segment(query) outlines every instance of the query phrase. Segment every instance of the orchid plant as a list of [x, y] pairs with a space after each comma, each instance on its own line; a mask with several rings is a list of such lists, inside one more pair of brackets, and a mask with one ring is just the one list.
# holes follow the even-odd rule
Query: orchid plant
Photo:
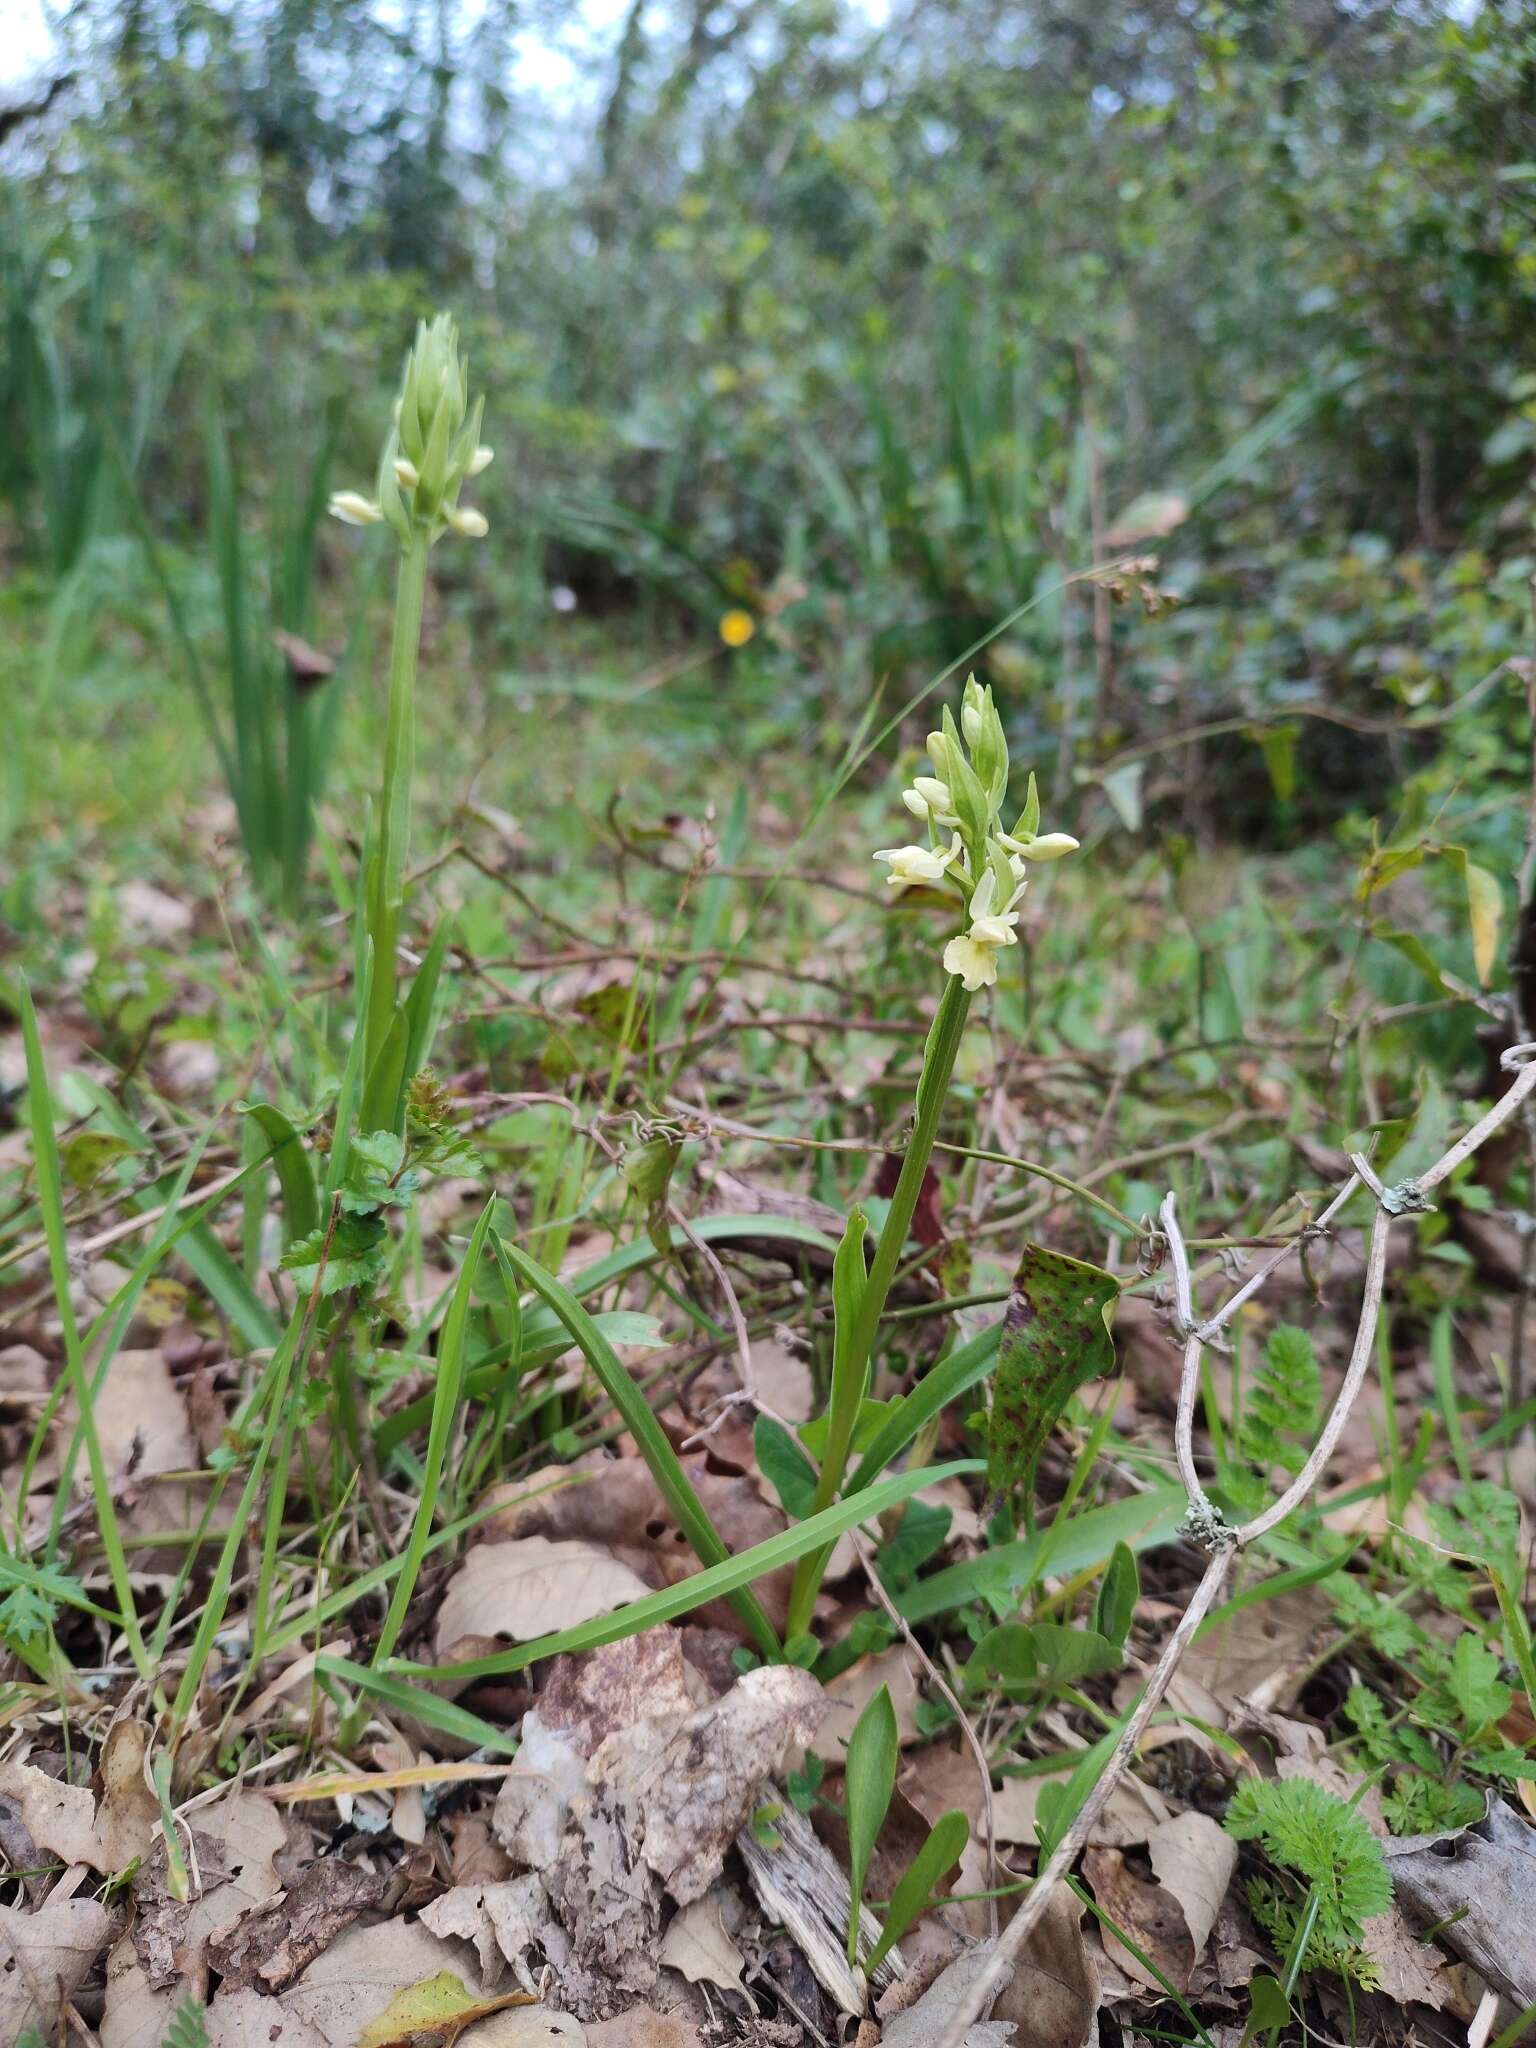
[[[997, 981], [999, 954], [1017, 942], [1018, 909], [1031, 862], [1050, 862], [1076, 850], [1078, 842], [1065, 833], [1040, 833], [1040, 803], [1034, 776], [1030, 777], [1025, 805], [1010, 832], [1001, 825], [1010, 772], [1008, 742], [990, 690], [970, 676], [964, 688], [959, 726], [946, 708], [940, 731], [929, 735], [926, 747], [936, 774], [918, 777], [902, 795], [906, 809], [928, 825], [929, 844], [882, 849], [873, 856], [889, 868], [888, 885], [899, 893], [917, 885], [958, 892], [964, 904], [966, 927], [947, 942], [942, 955], [947, 981], [926, 1040], [911, 1129], [899, 1176], [866, 1272], [866, 1218], [856, 1209], [850, 1219], [834, 1277], [834, 1357], [824, 1450], [810, 1512], [828, 1510], [842, 1487], [871, 1373], [876, 1337], [894, 1276], [906, 1246], [922, 1183], [933, 1150], [972, 995]], [[800, 1558], [792, 1587], [787, 1627], [791, 1638], [808, 1629], [831, 1546]]]
[[365, 1020], [367, 1098], [377, 1107], [388, 1098], [388, 1122], [398, 1127], [410, 1065], [405, 1040], [411, 1035], [397, 999], [397, 948], [404, 901], [415, 740], [415, 691], [429, 549], [447, 532], [480, 539], [489, 531], [484, 514], [458, 503], [464, 483], [484, 471], [494, 454], [480, 439], [483, 398], [469, 398], [467, 367], [452, 317], [441, 315], [419, 326], [378, 464], [375, 497], [341, 490], [329, 499], [332, 515], [350, 525], [388, 524], [402, 548], [392, 640], [382, 788], [367, 876], [366, 927], [372, 957]]

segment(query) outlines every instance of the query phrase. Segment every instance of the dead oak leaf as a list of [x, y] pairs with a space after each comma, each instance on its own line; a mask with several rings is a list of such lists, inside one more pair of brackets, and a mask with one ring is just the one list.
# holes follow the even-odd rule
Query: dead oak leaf
[[658, 1955], [662, 1965], [677, 1971], [691, 1983], [708, 1982], [725, 1991], [741, 1990], [744, 1958], [722, 1921], [718, 1893], [710, 1893], [684, 1907], [669, 1924]]
[[285, 2011], [279, 2000], [248, 1987], [234, 1991], [222, 1986], [208, 2009], [205, 2024], [210, 2048], [326, 2048], [324, 2036], [303, 2020]]
[[466, 1940], [474, 1947], [487, 1984], [493, 1986], [511, 1964], [525, 1988], [532, 1988], [532, 1972], [526, 1960], [529, 1949], [540, 1942], [551, 1918], [546, 1889], [537, 1874], [529, 1873], [503, 1882], [457, 1885], [421, 1910], [421, 1923], [439, 1937]]
[[483, 1996], [470, 1952], [460, 1943], [440, 1940], [418, 1921], [398, 1919], [367, 1927], [353, 1926], [308, 1966], [299, 1979], [281, 1995], [282, 2010], [309, 2026], [328, 2048], [357, 2048], [362, 2031], [383, 2015], [398, 1992], [449, 1970], [476, 1999]]
[[689, 1712], [707, 1698], [707, 1685], [683, 1657], [681, 1631], [664, 1624], [581, 1655], [562, 1655], [553, 1659], [539, 1697], [538, 1716], [544, 1726], [557, 1731], [584, 1757], [589, 1757], [606, 1737], [639, 1721], [665, 1714]]
[[887, 1687], [895, 1713], [899, 1745], [907, 1745], [918, 1739], [917, 1709], [920, 1694], [915, 1659], [904, 1645], [894, 1645], [884, 1651], [861, 1658], [825, 1686], [828, 1710], [810, 1745], [810, 1753], [830, 1764], [841, 1765], [846, 1758], [848, 1740], [864, 1708], [883, 1685]]
[[53, 2022], [62, 1998], [70, 1996], [87, 1976], [110, 1938], [114, 1917], [104, 1905], [88, 1899], [75, 1898], [46, 1903], [34, 1911], [0, 1906], [0, 2039], [18, 2041], [29, 2025]]
[[38, 1849], [68, 1864], [83, 1863], [103, 1874], [116, 1874], [107, 1859], [96, 1829], [95, 1802], [89, 1788], [65, 1783], [26, 1763], [13, 1760], [0, 1766], [0, 1796], [17, 1808], [23, 1825]]
[[[1152, 1883], [1136, 1874], [1118, 1849], [1094, 1849], [1085, 1854], [1084, 1871], [1104, 1912], [1181, 1993], [1187, 1990], [1221, 1906], [1236, 1863], [1236, 1845], [1210, 1817], [1190, 1811], [1165, 1822], [1148, 1837], [1148, 1856], [1157, 1880]], [[1103, 1933], [1105, 1951], [1124, 1973], [1152, 1989], [1159, 1988], [1157, 1975], [1108, 1928]]]
[[471, 1550], [446, 1591], [437, 1618], [436, 1639], [439, 1658], [449, 1661], [455, 1645], [467, 1638], [525, 1642], [597, 1618], [646, 1595], [650, 1588], [626, 1565], [590, 1543], [527, 1536], [503, 1543], [482, 1544]]

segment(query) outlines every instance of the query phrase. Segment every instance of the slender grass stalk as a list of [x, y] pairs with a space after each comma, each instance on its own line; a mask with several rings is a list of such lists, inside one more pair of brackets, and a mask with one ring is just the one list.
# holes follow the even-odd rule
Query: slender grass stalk
[[430, 539], [427, 529], [417, 526], [402, 552], [399, 569], [391, 650], [383, 778], [367, 892], [367, 929], [373, 951], [373, 970], [366, 1012], [365, 1071], [371, 1073], [393, 1025], [397, 997], [397, 947], [404, 897], [415, 745], [415, 695]]
[[[972, 998], [960, 979], [949, 975], [927, 1039], [916, 1093], [913, 1129], [898, 1179], [859, 1300], [847, 1346], [838, 1361], [839, 1373], [863, 1390], [884, 1306], [908, 1235], [936, 1138]], [[830, 1546], [803, 1556], [796, 1567], [786, 1624], [786, 1636], [806, 1632], [831, 1552]], [[851, 1433], [840, 1432], [836, 1443], [829, 1439], [810, 1512], [819, 1514], [834, 1501], [843, 1482]]]

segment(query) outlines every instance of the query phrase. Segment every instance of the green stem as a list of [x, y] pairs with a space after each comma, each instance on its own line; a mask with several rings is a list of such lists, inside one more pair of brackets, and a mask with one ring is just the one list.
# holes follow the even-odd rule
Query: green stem
[[[847, 1372], [863, 1385], [889, 1291], [906, 1242], [938, 1131], [970, 1005], [970, 996], [959, 977], [949, 976], [928, 1037], [916, 1091], [913, 1130], [864, 1287], [849, 1342]], [[797, 1565], [789, 1603], [786, 1638], [807, 1631], [832, 1546], [804, 1555]], [[849, 1445], [829, 1443], [813, 1496], [812, 1514], [830, 1507], [842, 1486]]]
[[425, 528], [417, 525], [401, 559], [392, 639], [383, 779], [376, 836], [368, 883], [367, 928], [373, 951], [373, 972], [367, 1012], [365, 1070], [370, 1073], [391, 1027], [396, 1004], [398, 934], [404, 896], [415, 742], [415, 692], [430, 540]]

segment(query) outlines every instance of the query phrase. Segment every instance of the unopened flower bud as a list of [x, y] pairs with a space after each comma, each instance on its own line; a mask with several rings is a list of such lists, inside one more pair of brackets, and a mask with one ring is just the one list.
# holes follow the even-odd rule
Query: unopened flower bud
[[482, 444], [477, 446], [466, 464], [465, 474], [469, 479], [478, 475], [494, 460], [494, 450], [488, 446]]
[[328, 506], [329, 513], [345, 523], [361, 526], [377, 523], [384, 517], [378, 504], [355, 491], [340, 491], [331, 494]]
[[455, 508], [447, 509], [444, 515], [446, 523], [465, 538], [484, 538], [488, 532], [488, 521], [482, 513], [473, 508]]
[[419, 482], [419, 472], [411, 461], [404, 457], [397, 457], [393, 464], [394, 475], [401, 488], [405, 490], [414, 490]]

